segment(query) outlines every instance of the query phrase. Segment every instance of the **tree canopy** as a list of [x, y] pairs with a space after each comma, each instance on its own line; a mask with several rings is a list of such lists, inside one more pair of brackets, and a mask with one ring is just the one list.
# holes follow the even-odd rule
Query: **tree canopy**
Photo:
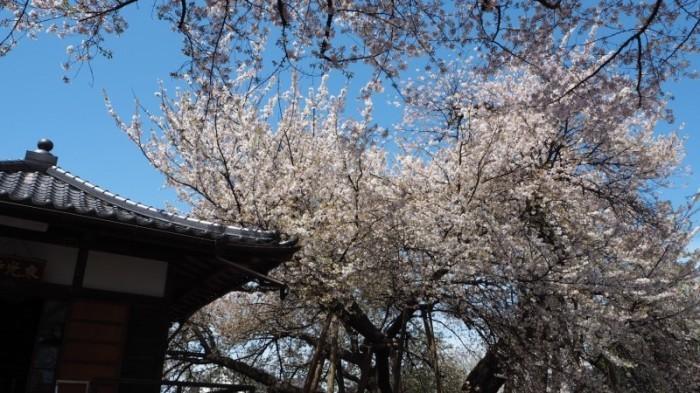
[[[279, 304], [268, 297], [241, 296], [222, 302], [202, 325], [193, 328], [202, 362], [218, 364], [279, 391], [316, 391], [322, 369], [351, 390], [399, 391], [407, 370], [424, 362], [435, 371], [434, 383], [441, 383], [440, 351], [450, 340], [438, 341], [435, 327], [461, 323], [462, 333], [489, 350], [467, 377], [466, 388], [495, 392], [505, 383], [513, 391], [692, 391], [698, 387], [698, 303], [697, 255], [685, 249], [693, 233], [688, 215], [693, 205], [678, 210], [655, 196], [654, 190], [668, 179], [682, 156], [682, 144], [675, 135], [657, 136], [653, 128], [665, 114], [663, 104], [640, 106], [634, 80], [618, 75], [600, 75], [561, 100], [555, 97], [590, 70], [585, 48], [543, 60], [551, 78], [544, 79], [523, 66], [505, 67], [490, 78], [458, 69], [410, 86], [406, 124], [395, 152], [385, 147], [371, 118], [371, 99], [358, 119], [344, 115], [344, 94], [332, 95], [324, 85], [303, 96], [294, 83], [289, 91], [269, 97], [265, 92], [232, 93], [232, 85], [250, 86], [244, 75], [227, 88], [186, 92], [170, 98], [163, 92], [162, 115], [150, 115], [148, 121], [161, 129], [150, 137], [144, 136], [141, 116], [117, 122], [201, 217], [215, 217], [235, 224], [275, 229], [304, 240], [294, 260], [276, 273], [292, 287], [292, 296]], [[449, 122], [435, 107], [447, 100], [458, 110]], [[280, 355], [280, 340], [295, 356]], [[244, 360], [253, 358], [256, 369]], [[285, 108], [277, 119], [275, 109]]]
[[[297, 1], [293, 0], [249, 1], [218, 0], [205, 2], [181, 0], [152, 3], [154, 14], [182, 36], [182, 51], [189, 60], [187, 64], [172, 65], [176, 75], [189, 74], [202, 87], [228, 83], [241, 66], [270, 74], [292, 68], [308, 74], [322, 74], [334, 68], [351, 72], [350, 66], [361, 61], [375, 69], [375, 76], [394, 81], [401, 76], [414, 58], [427, 59], [435, 69], [443, 71], [449, 67], [444, 57], [447, 51], [465, 52], [476, 49], [482, 61], [471, 66], [488, 74], [512, 62], [524, 63], [544, 75], [547, 66], [541, 63], [542, 51], [548, 51], [542, 40], [564, 38], [568, 50], [584, 43], [590, 47], [590, 71], [559, 94], [565, 96], [608, 67], [629, 75], [633, 80], [640, 99], [657, 94], [662, 82], [685, 69], [686, 54], [698, 49], [698, 2], [694, 0], [666, 0], [644, 1], [620, 0], [581, 1], [575, 0], [505, 0], [441, 1], [428, 0], [360, 1], [355, 0]], [[128, 20], [122, 15], [125, 8], [134, 6], [139, 0], [83, 0], [77, 1], [3, 0], [0, 4], [0, 26], [5, 29], [0, 39], [0, 56], [8, 52], [25, 36], [35, 38], [45, 32], [76, 39], [68, 48], [67, 68], [75, 62], [89, 61], [96, 56], [111, 56], [107, 36], [122, 34], [128, 27]]]

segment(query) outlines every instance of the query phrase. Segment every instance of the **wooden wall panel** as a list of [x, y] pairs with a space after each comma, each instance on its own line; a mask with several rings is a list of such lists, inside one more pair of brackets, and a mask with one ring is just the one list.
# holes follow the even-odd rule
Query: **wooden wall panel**
[[71, 310], [71, 320], [77, 321], [97, 323], [107, 323], [112, 322], [116, 324], [125, 324], [128, 312], [128, 306], [124, 304], [95, 301], [78, 301], [73, 303]]
[[[59, 380], [93, 381], [97, 379], [115, 379], [120, 377], [124, 352], [129, 313], [129, 305], [110, 302], [81, 300], [73, 303], [68, 315], [57, 375]], [[116, 393], [116, 387], [105, 384], [98, 387], [95, 393]], [[71, 393], [79, 387], [75, 385], [59, 385], [59, 393]]]
[[65, 337], [70, 340], [82, 340], [95, 342], [108, 343], [119, 342], [122, 338], [124, 334], [124, 325], [113, 325], [97, 324], [89, 322], [70, 321], [66, 324]]
[[[162, 379], [162, 371], [167, 339], [169, 324], [167, 320], [167, 307], [155, 305], [134, 304], [131, 310], [124, 357], [124, 364], [122, 370], [122, 377], [155, 381]], [[156, 385], [144, 386], [146, 385], [121, 385], [119, 393], [160, 393], [160, 387]]]
[[89, 363], [99, 365], [112, 365], [120, 362], [122, 357], [122, 345], [110, 343], [109, 344], [70, 340], [63, 346], [62, 359], [66, 362], [78, 362]]

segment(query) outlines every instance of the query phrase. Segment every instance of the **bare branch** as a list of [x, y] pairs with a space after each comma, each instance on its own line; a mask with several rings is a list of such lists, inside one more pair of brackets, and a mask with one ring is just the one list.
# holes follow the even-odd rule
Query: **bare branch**
[[178, 23], [178, 30], [183, 31], [184, 29], [184, 25], [187, 12], [187, 7], [186, 0], [182, 0], [180, 1], [181, 5], [181, 12], [180, 19]]
[[621, 44], [615, 52], [611, 55], [591, 73], [583, 79], [578, 82], [558, 98], [559, 100], [570, 94], [584, 84], [594, 77], [607, 66], [628, 46], [635, 40], [637, 40], [649, 27], [657, 16], [663, 0], [657, 0], [654, 5], [651, 13], [649, 16], [640, 27], [636, 33], [631, 36]]
[[327, 9], [327, 16], [324, 33], [324, 38], [320, 46], [320, 57], [327, 59], [325, 54], [330, 46], [330, 38], [332, 29], [332, 25], [334, 16], [334, 6], [332, 0], [328, 0], [326, 5]]
[[546, 8], [554, 10], [557, 9], [561, 8], [560, 7], [561, 0], [557, 0], [556, 2], [552, 2], [547, 0], [536, 0], [537, 2]]
[[288, 23], [286, 13], [286, 11], [283, 0], [277, 0], [276, 5], [278, 13], [279, 16], [283, 27], [288, 27]]
[[107, 14], [117, 11], [122, 8], [131, 4], [138, 2], [138, 0], [128, 0], [124, 2], [119, 2], [114, 6], [103, 10], [91, 12], [89, 13], [90, 15], [79, 20], [82, 22], [95, 18], [101, 17]]
[[1, 42], [0, 40], [0, 46], [4, 45], [13, 35], [22, 19], [26, 13], [27, 8], [30, 1], [31, 0], [25, 0], [22, 9], [16, 19], [12, 27], [6, 36]]

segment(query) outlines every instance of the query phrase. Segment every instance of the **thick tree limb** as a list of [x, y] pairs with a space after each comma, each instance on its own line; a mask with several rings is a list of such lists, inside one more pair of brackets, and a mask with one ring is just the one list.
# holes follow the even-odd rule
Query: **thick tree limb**
[[[347, 309], [341, 305], [336, 306], [336, 314], [340, 320], [347, 326], [353, 329], [362, 335], [370, 343], [375, 357], [377, 377], [377, 385], [382, 393], [392, 393], [390, 362], [390, 341], [399, 333], [416, 310], [416, 307], [406, 307], [399, 316], [390, 324], [385, 333], [374, 325], [357, 303], [354, 303]], [[363, 370], [363, 380], [367, 371]]]
[[326, 339], [330, 325], [334, 317], [333, 313], [329, 313], [323, 326], [319, 340], [312, 357], [304, 386], [304, 392], [306, 393], [311, 392], [316, 390], [319, 382], [321, 373], [323, 366], [323, 348], [326, 343]]
[[386, 336], [390, 338], [394, 338], [403, 330], [406, 324], [413, 316], [418, 306], [410, 306], [403, 309], [400, 315], [395, 318], [386, 330]]
[[336, 308], [336, 312], [340, 320], [346, 325], [350, 327], [359, 333], [373, 344], [376, 345], [384, 344], [386, 337], [371, 321], [357, 303], [353, 303], [348, 310], [341, 305]]
[[327, 0], [326, 9], [327, 7], [327, 16], [325, 28], [324, 33], [324, 38], [320, 46], [320, 56], [326, 60], [333, 61], [333, 60], [326, 56], [326, 52], [330, 46], [330, 40], [331, 36], [333, 19], [335, 14], [334, 6], [332, 0]]
[[302, 393], [305, 391], [301, 388], [282, 381], [273, 375], [263, 370], [251, 366], [241, 361], [214, 354], [205, 356], [205, 360], [213, 364], [216, 364], [236, 372], [268, 387], [268, 392], [273, 393]]
[[389, 362], [389, 350], [385, 347], [374, 349], [377, 374], [377, 383], [381, 393], [392, 393], [390, 369]]
[[[343, 360], [349, 363], [359, 366], [362, 362], [362, 357], [358, 353], [342, 348], [338, 348], [338, 354], [339, 360]], [[318, 344], [318, 337], [305, 333], [285, 333], [275, 337], [280, 338], [286, 337], [303, 341], [312, 346], [316, 347]], [[322, 347], [324, 351], [323, 355], [328, 356], [330, 352], [330, 348], [326, 345]]]
[[282, 26], [286, 28], [288, 25], [287, 17], [286, 12], [285, 6], [282, 0], [277, 0], [276, 5]]
[[184, 29], [185, 20], [187, 12], [187, 7], [186, 0], [180, 0], [181, 6], [181, 12], [180, 19], [178, 23], [178, 30], [183, 31]]
[[500, 362], [495, 352], [495, 348], [490, 348], [469, 374], [465, 382], [462, 387], [462, 391], [472, 393], [497, 393], [504, 384], [505, 380], [501, 375], [502, 369]]
[[334, 393], [335, 387], [336, 373], [342, 373], [338, 366], [338, 357], [337, 353], [338, 343], [338, 324], [333, 317], [331, 321], [330, 330], [330, 353], [328, 357], [329, 361], [329, 369], [327, 374], [327, 378], [326, 389], [328, 393]]
[[435, 381], [436, 393], [442, 393], [442, 380], [439, 365], [439, 358], [432, 324], [431, 311], [423, 309], [425, 310], [421, 310], [421, 315], [423, 322], [429, 354], [430, 363], [435, 375]]

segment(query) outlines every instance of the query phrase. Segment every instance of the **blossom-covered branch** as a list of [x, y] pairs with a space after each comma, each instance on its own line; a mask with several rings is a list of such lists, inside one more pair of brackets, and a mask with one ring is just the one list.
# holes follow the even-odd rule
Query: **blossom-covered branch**
[[[333, 96], [326, 83], [304, 94], [295, 79], [286, 93], [250, 88], [255, 69], [212, 90], [194, 90], [163, 97], [162, 114], [136, 114], [128, 123], [114, 113], [118, 125], [132, 138], [199, 217], [279, 231], [302, 238], [302, 248], [291, 262], [273, 273], [290, 284], [293, 293], [281, 304], [264, 295], [231, 296], [202, 315], [218, 355], [274, 375], [276, 384], [310, 390], [331, 386], [391, 393], [420, 379], [443, 391], [452, 387], [495, 392], [503, 386], [517, 392], [568, 391], [592, 392], [695, 391], [700, 387], [697, 370], [700, 351], [698, 253], [686, 249], [693, 233], [689, 217], [694, 205], [676, 209], [654, 193], [674, 174], [684, 152], [681, 140], [673, 133], [658, 135], [653, 130], [667, 116], [661, 96], [639, 104], [636, 78], [600, 69], [590, 45], [553, 47], [543, 42], [537, 69], [515, 62], [486, 77], [467, 62], [449, 64], [453, 72], [427, 74], [400, 87], [406, 100], [404, 122], [386, 136], [374, 125], [370, 96], [358, 117], [348, 115], [345, 91]], [[483, 357], [468, 370], [454, 371], [447, 332]], [[593, 72], [598, 72], [572, 94], [563, 94]], [[177, 343], [185, 348], [199, 338], [190, 334]], [[230, 378], [250, 378], [238, 370]], [[146, 136], [146, 123], [158, 128]], [[457, 373], [460, 382], [443, 383]]]

